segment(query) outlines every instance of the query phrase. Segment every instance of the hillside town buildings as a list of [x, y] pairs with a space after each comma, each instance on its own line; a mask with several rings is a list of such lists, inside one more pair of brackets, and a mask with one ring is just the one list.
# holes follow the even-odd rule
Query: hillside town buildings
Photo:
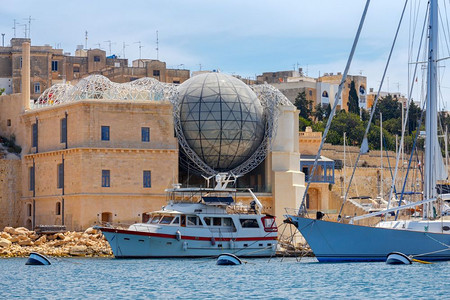
[[[162, 82], [175, 83], [181, 83], [190, 78], [190, 71], [183, 69], [173, 69], [167, 68], [166, 63], [158, 60], [143, 59], [137, 60], [132, 62], [132, 66], [128, 66], [128, 59], [119, 58], [114, 55], [106, 56], [106, 52], [100, 49], [84, 49], [80, 45], [76, 51], [74, 57], [60, 49], [55, 49], [49, 45], [42, 46], [31, 46], [30, 66], [31, 64], [30, 91], [31, 99], [36, 100], [43, 91], [55, 84], [59, 83], [68, 82], [75, 83], [79, 80], [89, 75], [96, 74], [102, 75], [116, 82], [129, 82], [140, 78], [147, 77], [154, 78]], [[5, 94], [19, 93], [21, 89], [22, 43], [27, 42], [31, 43], [31, 40], [27, 38], [12, 38], [9, 46], [0, 47], [0, 88], [5, 88]]]

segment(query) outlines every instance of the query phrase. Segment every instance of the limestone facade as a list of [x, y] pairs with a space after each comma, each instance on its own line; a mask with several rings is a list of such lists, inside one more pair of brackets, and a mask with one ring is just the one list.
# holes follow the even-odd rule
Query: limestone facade
[[[42, 109], [36, 109], [26, 112], [22, 115], [25, 131], [25, 144], [23, 148], [24, 157], [21, 171], [26, 179], [22, 183], [22, 203], [28, 213], [24, 216], [24, 223], [28, 226], [55, 224], [66, 225], [69, 230], [80, 230], [98, 222], [134, 223], [142, 220], [143, 213], [160, 208], [165, 202], [165, 189], [171, 186], [178, 173], [178, 156], [177, 141], [173, 133], [172, 108], [171, 103], [153, 102], [128, 103], [98, 100], [86, 100]], [[63, 136], [61, 125], [65, 118], [67, 126], [67, 142], [61, 142]], [[148, 128], [150, 133], [149, 142], [142, 141], [142, 128]], [[109, 140], [102, 140], [102, 127], [107, 127], [109, 132]], [[33, 145], [33, 127], [37, 125], [37, 145]], [[148, 184], [144, 187], [145, 171], [150, 177]]]

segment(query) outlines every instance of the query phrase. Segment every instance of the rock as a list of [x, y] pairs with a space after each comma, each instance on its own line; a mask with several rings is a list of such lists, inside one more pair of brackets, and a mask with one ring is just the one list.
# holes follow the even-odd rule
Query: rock
[[32, 233], [29, 235], [30, 239], [35, 240], [39, 238], [40, 236], [39, 235], [35, 233]]
[[9, 239], [7, 239], [13, 243], [18, 242], [18, 240], [19, 240], [17, 236], [13, 236]]
[[46, 235], [44, 235], [42, 236], [33, 243], [36, 245], [40, 245], [46, 242], [47, 242], [47, 238]]
[[21, 246], [32, 246], [34, 244], [31, 240], [30, 238], [26, 238], [26, 239], [19, 240], [18, 243]]
[[87, 229], [83, 232], [85, 233], [88, 234], [97, 234], [97, 230], [91, 227]]
[[12, 242], [7, 239], [3, 238], [0, 238], [0, 247], [5, 248], [9, 248], [11, 246]]
[[30, 238], [25, 235], [18, 235], [17, 237], [19, 242], [22, 241], [26, 240], [30, 240]]
[[87, 254], [87, 247], [84, 245], [77, 245], [70, 248], [69, 253], [70, 255], [79, 256], [83, 256]]
[[11, 237], [11, 235], [9, 233], [5, 232], [1, 232], [0, 235], [1, 238], [10, 239]]
[[15, 235], [15, 229], [11, 227], [5, 227], [3, 231], [12, 235]]

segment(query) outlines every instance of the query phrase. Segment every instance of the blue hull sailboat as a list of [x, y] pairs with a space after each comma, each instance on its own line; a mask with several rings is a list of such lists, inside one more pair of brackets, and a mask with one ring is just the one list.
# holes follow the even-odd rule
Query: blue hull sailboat
[[[384, 210], [352, 218], [349, 224], [344, 224], [341, 219], [336, 222], [310, 219], [304, 216], [304, 198], [298, 215], [287, 215], [287, 222], [295, 225], [309, 244], [319, 262], [374, 261], [386, 261], [386, 257], [393, 252], [400, 252], [410, 258], [416, 257], [420, 259], [432, 261], [441, 260], [450, 260], [450, 220], [437, 203], [442, 203], [446, 196], [437, 194], [436, 187], [437, 180], [442, 179], [442, 157], [437, 136], [437, 63], [439, 59], [437, 55], [438, 25], [438, 0], [431, 0], [429, 4], [427, 79], [426, 117], [425, 162], [423, 200]], [[406, 220], [382, 221], [373, 227], [356, 225], [352, 222], [368, 217], [380, 216], [406, 209], [413, 208], [423, 204], [423, 218]], [[332, 118], [330, 116], [318, 155], [325, 139]], [[367, 147], [367, 130], [362, 145]], [[368, 5], [368, 1], [363, 16], [363, 21]], [[348, 66], [343, 77], [344, 82]], [[334, 106], [331, 116], [334, 114]], [[341, 88], [338, 93], [340, 96]]]

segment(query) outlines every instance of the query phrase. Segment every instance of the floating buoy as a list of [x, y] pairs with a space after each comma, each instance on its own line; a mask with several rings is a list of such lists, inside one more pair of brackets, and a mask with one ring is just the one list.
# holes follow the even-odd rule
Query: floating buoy
[[29, 257], [26, 263], [26, 265], [51, 265], [51, 263], [48, 258], [41, 254], [35, 252], [31, 252]]
[[240, 259], [235, 255], [229, 253], [225, 253], [220, 255], [219, 256], [216, 263], [218, 265], [241, 265], [242, 263], [241, 259]]
[[404, 254], [399, 252], [392, 252], [387, 255], [386, 264], [411, 264], [412, 262], [411, 258]]

